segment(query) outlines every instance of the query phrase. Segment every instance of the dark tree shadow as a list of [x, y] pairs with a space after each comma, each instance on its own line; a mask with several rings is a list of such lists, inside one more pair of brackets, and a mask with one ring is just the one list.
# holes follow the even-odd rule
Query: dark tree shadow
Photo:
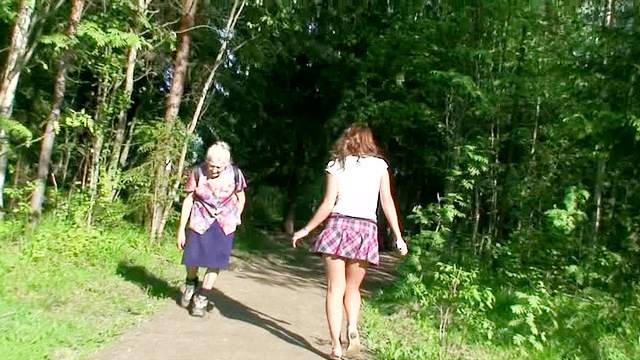
[[175, 300], [177, 304], [179, 304], [181, 295], [179, 288], [171, 285], [165, 280], [157, 277], [142, 266], [134, 265], [123, 261], [118, 264], [116, 273], [125, 279], [135, 284], [144, 290], [146, 290], [150, 296], [160, 298], [170, 298]]
[[[214, 288], [212, 300], [221, 315], [230, 319], [240, 320], [261, 328], [289, 343], [306, 349], [326, 359], [328, 355], [319, 350], [301, 336], [290, 331], [279, 324], [288, 324], [286, 321], [280, 320], [245, 305], [228, 296]], [[119, 262], [116, 272], [125, 279], [135, 284], [148, 291], [151, 296], [174, 299], [179, 304], [181, 294], [178, 287], [171, 286], [166, 280], [159, 278], [142, 267], [125, 262]]]

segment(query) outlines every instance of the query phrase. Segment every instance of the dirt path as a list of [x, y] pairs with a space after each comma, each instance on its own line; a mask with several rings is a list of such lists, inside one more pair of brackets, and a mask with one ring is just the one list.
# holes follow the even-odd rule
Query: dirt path
[[[320, 257], [309, 256], [303, 265], [295, 265], [279, 256], [261, 257], [257, 256], [249, 259], [234, 257], [232, 261], [232, 270], [222, 273], [216, 284], [217, 290], [214, 296], [215, 307], [204, 319], [192, 317], [174, 301], [168, 300], [167, 306], [150, 319], [124, 335], [108, 348], [97, 355], [94, 360], [205, 359], [209, 360], [290, 359], [325, 359], [330, 348], [324, 315], [324, 281]], [[390, 279], [395, 262], [393, 257], [382, 255], [382, 266], [371, 271], [365, 285], [368, 290]], [[148, 284], [157, 284], [161, 279], [148, 279]], [[175, 288], [172, 297], [177, 298], [179, 292]]]

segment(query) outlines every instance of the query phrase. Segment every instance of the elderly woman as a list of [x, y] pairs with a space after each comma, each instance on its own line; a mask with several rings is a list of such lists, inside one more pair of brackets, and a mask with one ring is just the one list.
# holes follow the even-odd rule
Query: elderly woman
[[[201, 317], [205, 315], [211, 292], [220, 270], [228, 268], [236, 228], [240, 223], [241, 215], [244, 208], [246, 183], [241, 171], [231, 163], [230, 146], [224, 142], [217, 142], [208, 149], [205, 162], [194, 169], [191, 173], [186, 184], [187, 195], [183, 203], [177, 237], [177, 247], [184, 251], [182, 261], [187, 271], [185, 287], [181, 301], [182, 306], [186, 308], [193, 302], [190, 315]], [[198, 290], [198, 271], [200, 267], [207, 268], [201, 286]]]

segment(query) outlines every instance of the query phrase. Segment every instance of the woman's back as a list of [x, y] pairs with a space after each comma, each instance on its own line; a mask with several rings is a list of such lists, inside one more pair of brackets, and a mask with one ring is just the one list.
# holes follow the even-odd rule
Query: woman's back
[[344, 163], [344, 167], [337, 161], [329, 161], [326, 171], [336, 177], [338, 185], [338, 193], [336, 203], [334, 207], [333, 212], [344, 215], [372, 220], [376, 221], [376, 213], [381, 179], [388, 167], [387, 163], [379, 157], [369, 156], [360, 157], [351, 155], [346, 157]]

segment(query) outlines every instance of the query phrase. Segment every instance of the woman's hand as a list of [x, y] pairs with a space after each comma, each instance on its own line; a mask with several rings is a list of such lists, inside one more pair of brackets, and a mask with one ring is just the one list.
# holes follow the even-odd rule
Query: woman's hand
[[305, 228], [302, 229], [294, 233], [292, 237], [292, 244], [293, 248], [296, 248], [298, 243], [302, 238], [306, 237], [309, 233], [309, 231]]
[[397, 237], [396, 242], [396, 247], [399, 252], [401, 256], [405, 256], [408, 252], [407, 244], [406, 243], [403, 239], [402, 237]]
[[177, 247], [179, 250], [183, 250], [186, 242], [186, 234], [184, 229], [178, 229], [176, 243]]

